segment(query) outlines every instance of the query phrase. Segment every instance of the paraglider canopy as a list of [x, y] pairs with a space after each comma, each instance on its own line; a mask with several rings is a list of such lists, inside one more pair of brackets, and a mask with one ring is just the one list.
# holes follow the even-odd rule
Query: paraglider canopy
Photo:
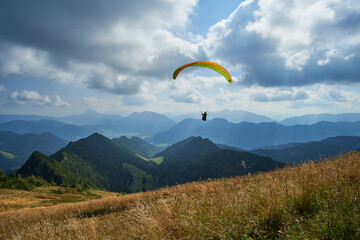
[[[173, 79], [175, 80], [180, 72], [184, 69], [188, 67], [203, 67], [211, 69], [219, 73], [226, 78], [226, 80], [230, 83], [232, 83], [232, 79], [230, 74], [227, 71], [227, 70], [218, 64], [213, 62], [207, 61], [196, 61], [198, 62], [194, 62], [183, 65], [176, 69], [173, 74]], [[204, 114], [203, 112], [201, 112], [203, 121], [206, 121], [207, 116], [207, 112], [205, 110]]]
[[232, 83], [232, 79], [230, 74], [227, 71], [227, 70], [218, 64], [213, 62], [205, 61], [196, 61], [198, 62], [194, 62], [183, 65], [177, 69], [175, 71], [173, 74], [173, 79], [175, 80], [179, 73], [184, 69], [188, 67], [192, 67], [196, 66], [201, 67], [205, 67], [213, 70], [219, 73], [226, 78], [229, 83]]

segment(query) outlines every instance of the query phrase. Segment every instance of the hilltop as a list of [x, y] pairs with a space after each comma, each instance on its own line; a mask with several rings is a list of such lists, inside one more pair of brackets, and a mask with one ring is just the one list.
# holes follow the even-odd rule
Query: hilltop
[[163, 157], [163, 162], [160, 164], [158, 174], [158, 185], [160, 186], [173, 185], [177, 183], [183, 183], [193, 181], [197, 181], [202, 179], [228, 177], [246, 175], [246, 174], [269, 171], [278, 168], [285, 167], [284, 163], [275, 161], [269, 157], [263, 157], [247, 152], [240, 152], [227, 149], [223, 149], [217, 146], [208, 139], [204, 139], [200, 137], [190, 137], [171, 146], [157, 155]]
[[138, 239], [187, 239], [191, 238], [206, 239], [360, 239], [360, 209], [360, 150], [342, 156], [318, 163], [311, 162], [294, 167], [287, 167], [270, 172], [240, 177], [189, 183], [147, 192], [75, 203], [69, 203], [43, 208], [30, 208], [14, 211], [7, 211], [0, 213], [0, 238], [11, 239], [47, 239], [51, 238], [68, 239]]
[[70, 186], [81, 185], [86, 188], [98, 188], [121, 192], [130, 192], [130, 185], [134, 183], [134, 179], [128, 167], [134, 167], [146, 172], [150, 172], [155, 163], [143, 160], [128, 149], [114, 142], [100, 134], [95, 133], [88, 137], [75, 142], [71, 142], [65, 147], [54, 154], [49, 156], [44, 155], [38, 152], [34, 152], [23, 166], [18, 172], [24, 177], [31, 175], [40, 176], [49, 181], [53, 181], [60, 185]]

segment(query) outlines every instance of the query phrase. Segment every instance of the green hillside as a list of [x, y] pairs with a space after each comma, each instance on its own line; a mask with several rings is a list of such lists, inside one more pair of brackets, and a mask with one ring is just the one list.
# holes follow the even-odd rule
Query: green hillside
[[48, 157], [39, 153], [34, 153], [18, 173], [25, 177], [31, 174], [41, 176], [50, 181], [54, 181], [58, 184], [74, 186], [79, 185], [83, 187], [107, 189], [112, 191], [123, 192], [131, 192], [131, 186], [134, 182], [134, 178], [130, 171], [122, 165], [125, 163], [146, 172], [150, 172], [155, 163], [148, 162], [134, 155], [131, 151], [119, 146], [107, 138], [99, 134], [95, 133], [87, 138], [72, 142], [67, 146], [56, 153]]
[[164, 186], [211, 178], [217, 178], [235, 176], [264, 171], [268, 171], [285, 165], [266, 157], [260, 157], [254, 154], [221, 149], [209, 140], [198, 137], [192, 137], [171, 146], [164, 151], [151, 158], [144, 157], [139, 154], [141, 153], [149, 157], [149, 153], [140, 147], [147, 145], [147, 149], [156, 149], [148, 144], [140, 143], [125, 137], [111, 140], [99, 134], [95, 133], [88, 137], [71, 143], [53, 155], [47, 156], [38, 152], [34, 152], [18, 172], [23, 178], [31, 175], [40, 176], [49, 181], [60, 185], [81, 188], [97, 188], [120, 192], [138, 192], [150, 190]]
[[217, 178], [239, 176], [253, 173], [269, 171], [274, 169], [284, 167], [284, 163], [278, 162], [268, 157], [261, 157], [251, 153], [222, 149], [218, 147], [208, 139], [204, 139], [200, 137], [192, 137], [173, 145], [163, 152], [156, 156], [163, 156], [163, 162], [160, 164], [157, 176], [158, 180], [158, 186], [174, 185], [175, 184], [201, 180], [205, 180], [209, 178]]

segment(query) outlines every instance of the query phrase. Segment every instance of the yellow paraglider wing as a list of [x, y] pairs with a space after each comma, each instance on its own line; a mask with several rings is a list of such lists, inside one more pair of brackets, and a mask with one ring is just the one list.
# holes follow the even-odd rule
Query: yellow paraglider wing
[[196, 66], [209, 68], [219, 73], [226, 78], [229, 83], [232, 83], [232, 79], [230, 74], [228, 73], [226, 69], [221, 66], [220, 65], [213, 62], [205, 61], [196, 61], [198, 62], [194, 62], [186, 64], [182, 66], [175, 70], [175, 71], [173, 74], [173, 79], [176, 79], [177, 75], [184, 69], [188, 67]]

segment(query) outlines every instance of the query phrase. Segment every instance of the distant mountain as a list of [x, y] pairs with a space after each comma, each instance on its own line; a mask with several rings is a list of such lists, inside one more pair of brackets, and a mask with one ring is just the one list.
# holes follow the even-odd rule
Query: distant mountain
[[154, 112], [144, 111], [146, 112], [137, 113], [135, 112], [128, 116], [111, 123], [92, 126], [92, 130], [96, 131], [108, 136], [113, 135], [130, 135], [147, 136], [152, 135], [157, 132], [166, 130], [175, 125], [175, 121], [174, 121], [163, 115]]
[[201, 127], [201, 126], [206, 123], [201, 120], [197, 119], [198, 120], [192, 119], [184, 119], [184, 120], [178, 123], [169, 129], [168, 130], [156, 133], [153, 137], [146, 138], [147, 141], [152, 142], [156, 144], [173, 144], [189, 137], [198, 135], [200, 135], [196, 133], [196, 129]]
[[295, 142], [299, 142], [318, 141], [329, 137], [340, 136], [360, 136], [360, 122], [342, 122], [336, 123], [322, 122], [311, 125], [304, 125], [286, 126], [276, 123], [254, 123], [244, 122], [235, 124], [229, 122], [224, 119], [215, 119], [204, 122], [200, 120], [190, 119], [185, 119], [171, 128], [165, 131], [157, 133], [152, 137], [147, 138], [146, 140], [155, 144], [172, 144], [192, 136], [200, 136], [204, 138], [208, 138], [217, 143], [224, 144], [244, 149], [252, 149], [264, 146], [271, 146]]
[[88, 137], [71, 143], [64, 148], [49, 157], [35, 152], [33, 154], [18, 172], [24, 177], [31, 175], [39, 175], [50, 181], [54, 181], [59, 184], [72, 185], [79, 185], [91, 187], [107, 189], [112, 191], [131, 192], [131, 185], [135, 182], [131, 170], [135, 169], [144, 172], [150, 172], [156, 163], [148, 162], [136, 156], [129, 150], [118, 145], [109, 139], [99, 134], [95, 133]]
[[316, 141], [304, 143], [300, 143], [289, 145], [286, 147], [275, 148], [271, 149], [267, 148], [263, 149], [262, 148], [253, 150], [250, 152], [263, 156], [267, 156], [279, 161], [287, 163], [294, 163], [296, 164], [310, 160], [316, 161], [325, 158], [333, 157], [340, 154], [344, 154], [350, 151], [356, 150], [360, 148], [360, 137], [339, 136], [325, 139], [321, 141]]
[[114, 114], [107, 114], [99, 113], [93, 110], [89, 110], [77, 115], [72, 115], [56, 118], [58, 121], [70, 124], [81, 125], [89, 125], [104, 124], [111, 123], [123, 118], [123, 116]]
[[264, 122], [274, 122], [276, 121], [268, 117], [250, 112], [241, 110], [235, 110], [231, 111], [229, 110], [226, 110], [208, 115], [209, 120], [217, 118], [223, 118], [230, 122], [234, 123], [247, 122], [259, 123]]
[[45, 154], [51, 154], [63, 147], [68, 143], [67, 141], [58, 137], [53, 134], [48, 132], [40, 134], [24, 134], [22, 135], [11, 132], [7, 132], [1, 131], [0, 134], [0, 149], [4, 151], [10, 152], [14, 154], [22, 154], [31, 152], [35, 151], [39, 151]]
[[173, 185], [177, 183], [183, 183], [191, 181], [197, 181], [203, 179], [237, 176], [252, 173], [272, 170], [285, 165], [284, 163], [278, 162], [268, 157], [261, 157], [248, 152], [241, 152], [225, 149], [221, 149], [208, 139], [204, 139], [200, 137], [191, 137], [169, 147], [169, 148], [157, 155], [157, 157], [163, 157], [163, 161], [159, 167], [160, 169], [157, 176], [159, 186]]
[[7, 122], [0, 124], [0, 130], [3, 131], [11, 131], [19, 134], [34, 133], [38, 134], [49, 131], [49, 129], [53, 129], [65, 126], [66, 124], [59, 122], [51, 120], [26, 121], [22, 120], [12, 120], [14, 121]]
[[[272, 119], [265, 116], [246, 111], [240, 110], [223, 110], [223, 111], [215, 113], [211, 112], [208, 111], [208, 118], [209, 120], [217, 118], [223, 118], [230, 122], [236, 123], [243, 122], [252, 122], [256, 123], [265, 122], [274, 122], [276, 121]], [[170, 118], [178, 122], [188, 118], [199, 119], [201, 119], [201, 115], [200, 112], [198, 113], [190, 114], [186, 114], [178, 116], [174, 116], [172, 114]]]
[[0, 168], [8, 172], [17, 168], [20, 168], [34, 151], [39, 151], [45, 154], [50, 154], [54, 153], [66, 145], [68, 142], [56, 136], [51, 133], [33, 134], [27, 134], [21, 135], [11, 132], [0, 131], [0, 150], [2, 153], [0, 157]]
[[6, 114], [0, 114], [0, 123], [3, 123], [12, 121], [16, 120], [27, 121], [35, 121], [47, 119], [53, 119], [52, 117], [48, 116], [29, 115], [24, 115]]
[[68, 124], [52, 120], [25, 121], [21, 120], [13, 120], [13, 121], [2, 123], [0, 125], [0, 131], [9, 131], [14, 132], [20, 134], [32, 133], [36, 134], [40, 134], [46, 132], [51, 132], [57, 136], [64, 139], [69, 140], [76, 140], [80, 138], [85, 137], [91, 134], [91, 131], [82, 127]]
[[154, 155], [162, 150], [162, 148], [153, 145], [149, 143], [138, 137], [133, 137], [130, 139], [125, 136], [121, 136], [123, 137], [111, 139], [113, 142], [123, 147], [128, 149], [134, 153], [146, 158], [150, 158], [154, 156]]
[[105, 114], [99, 113], [93, 110], [88, 110], [80, 114], [70, 115], [62, 117], [43, 116], [35, 115], [28, 115], [0, 114], [0, 123], [10, 122], [15, 120], [28, 121], [51, 120], [65, 123], [70, 124], [79, 125], [87, 125], [104, 124], [118, 120], [124, 117], [120, 115], [114, 114]]
[[223, 144], [216, 144], [216, 146], [218, 146], [220, 148], [225, 149], [232, 150], [240, 152], [242, 152], [246, 151], [246, 150], [239, 148]]
[[286, 126], [301, 124], [312, 124], [323, 121], [334, 122], [355, 122], [360, 121], [360, 113], [345, 113], [343, 114], [312, 114], [301, 116], [287, 118], [283, 120], [278, 122], [279, 123], [283, 125], [288, 125]]

